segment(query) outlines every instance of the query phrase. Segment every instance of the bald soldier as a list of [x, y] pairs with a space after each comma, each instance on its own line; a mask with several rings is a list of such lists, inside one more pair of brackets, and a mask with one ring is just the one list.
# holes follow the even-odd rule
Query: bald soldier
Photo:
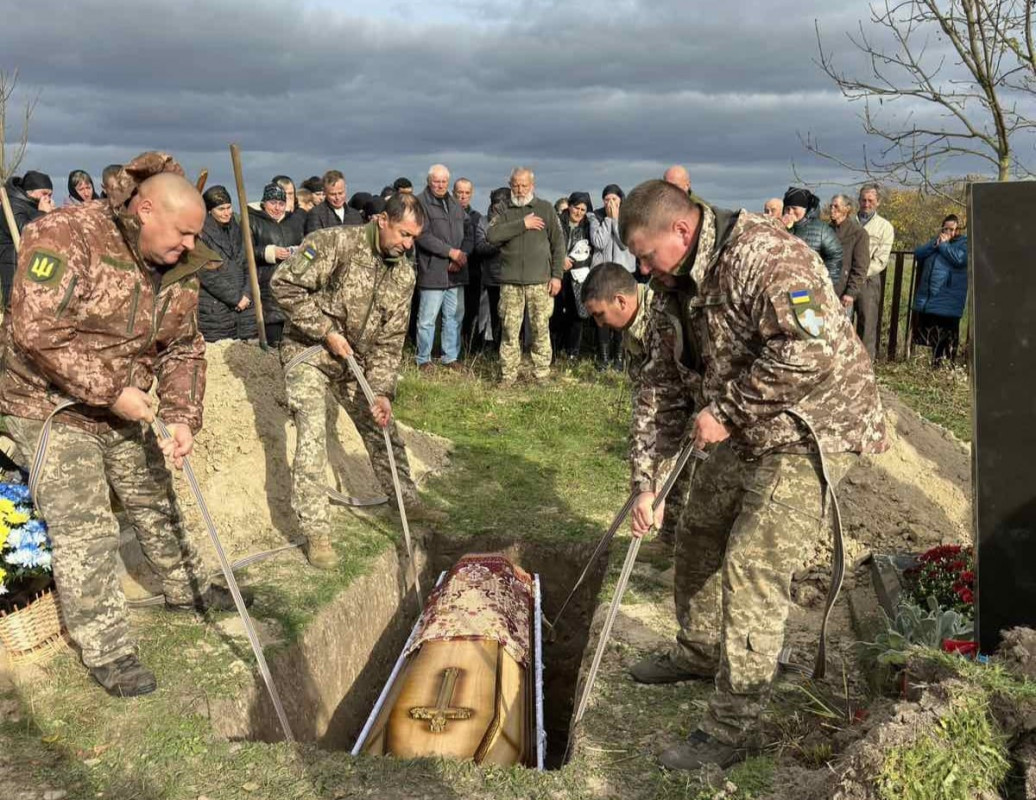
[[640, 185], [625, 199], [620, 214], [620, 234], [652, 278], [652, 312], [669, 315], [687, 337], [654, 340], [642, 380], [647, 392], [635, 407], [632, 482], [639, 494], [631, 516], [635, 535], [642, 535], [661, 520], [652, 518], [651, 507], [664, 471], [664, 458], [685, 426], [672, 416], [686, 414], [676, 400], [689, 389], [665, 367], [672, 357], [701, 376], [697, 410], [686, 439], [713, 453], [697, 470], [677, 531], [677, 598], [684, 597], [677, 647], [633, 666], [634, 679], [660, 684], [696, 678], [716, 681], [706, 712], [689, 739], [664, 750], [659, 759], [669, 769], [696, 769], [710, 763], [728, 766], [759, 741], [759, 718], [768, 702], [789, 609], [791, 576], [826, 546], [834, 528], [830, 502], [825, 502], [826, 475], [833, 489], [860, 453], [879, 452], [887, 448], [883, 413], [869, 360], [846, 317], [818, 256], [801, 241], [748, 211], [731, 212], [700, 203], [669, 183], [655, 180]]
[[692, 185], [690, 175], [686, 168], [680, 165], [673, 165], [666, 170], [663, 176], [663, 180], [681, 189], [690, 195]]
[[[230, 592], [209, 583], [187, 538], [163, 452], [180, 468], [201, 425], [205, 378], [204, 343], [197, 326], [198, 271], [219, 261], [217, 256], [195, 242], [205, 220], [205, 205], [176, 162], [163, 153], [145, 153], [123, 168], [114, 181], [109, 201], [59, 209], [26, 229], [13, 286], [11, 312], [4, 321], [4, 369], [0, 377], [0, 408], [8, 431], [28, 458], [35, 452], [46, 421], [50, 437], [39, 474], [36, 502], [53, 541], [53, 571], [66, 627], [91, 674], [111, 695], [129, 697], [154, 691], [156, 678], [137, 659], [116, 567], [120, 530], [109, 501], [109, 483], [133, 524], [144, 555], [161, 579], [166, 607], [175, 610], [233, 609]], [[157, 414], [167, 424], [173, 439], [160, 444], [150, 426]], [[147, 393], [157, 383], [158, 409]]]
[[[292, 504], [307, 540], [307, 556], [312, 567], [331, 570], [339, 561], [332, 544], [327, 488], [327, 399], [328, 391], [349, 415], [362, 438], [381, 489], [395, 499], [382, 429], [388, 428], [409, 519], [440, 522], [442, 514], [421, 504], [410, 474], [407, 455], [392, 418], [392, 406], [416, 278], [409, 254], [427, 219], [418, 196], [399, 192], [387, 199], [384, 212], [362, 227], [334, 227], [311, 234], [303, 241], [299, 253], [280, 264], [270, 283], [273, 294], [289, 321], [281, 349], [288, 403], [297, 428], [297, 444], [293, 466]], [[345, 360], [351, 354], [356, 359], [376, 397], [374, 405], [369, 407]], [[322, 348], [306, 357], [305, 352], [316, 345]]]

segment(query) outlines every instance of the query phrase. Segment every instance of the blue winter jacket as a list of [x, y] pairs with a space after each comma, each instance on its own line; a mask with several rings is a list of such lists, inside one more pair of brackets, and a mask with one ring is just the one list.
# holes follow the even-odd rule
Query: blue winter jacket
[[913, 304], [914, 311], [941, 316], [959, 318], [963, 315], [968, 289], [967, 258], [967, 236], [963, 235], [941, 245], [935, 239], [915, 249], [915, 263], [921, 264], [921, 274]]

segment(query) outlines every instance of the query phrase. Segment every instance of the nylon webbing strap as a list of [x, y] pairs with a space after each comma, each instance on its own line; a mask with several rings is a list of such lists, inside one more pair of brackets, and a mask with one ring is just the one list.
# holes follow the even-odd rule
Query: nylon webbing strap
[[[278, 692], [272, 678], [263, 651], [229, 561], [219, 538], [214, 521], [211, 516], [188, 457], [183, 458], [183, 470], [216, 552], [225, 580], [234, 600], [237, 611], [241, 618], [263, 679], [271, 699], [286, 740], [291, 743], [295, 740]], [[167, 426], [156, 416], [155, 425], [161, 437], [167, 439], [172, 438]]]
[[[845, 571], [844, 546], [839, 505], [834, 483], [831, 479], [819, 438], [809, 421], [793, 410], [788, 412], [804, 425], [816, 444], [824, 484], [823, 505], [826, 505], [826, 497], [830, 496], [834, 513], [833, 549], [831, 581], [827, 596], [821, 625], [819, 641], [812, 676], [814, 680], [823, 678], [826, 671], [826, 637], [830, 617], [844, 581]], [[822, 508], [822, 518], [826, 517], [826, 508]]]
[[55, 416], [62, 411], [76, 405], [76, 401], [68, 400], [62, 400], [45, 420], [41, 429], [30, 468], [28, 486], [33, 504], [38, 507], [37, 493], [47, 452], [52, 423]]
[[[418, 601], [420, 610], [423, 611], [423, 599], [419, 581], [418, 571], [414, 558], [411, 537], [399, 478], [388, 425], [382, 429], [395, 492], [399, 514], [402, 525], [407, 555], [413, 575], [416, 596]], [[346, 360], [369, 404], [373, 406], [375, 402], [375, 396], [361, 369], [353, 356], [349, 355]]]
[[580, 575], [555, 616], [549, 628], [554, 629], [572, 599], [585, 580], [592, 566], [602, 554], [634, 506], [639, 493], [635, 489], [630, 495], [623, 507], [617, 515], [589, 558]]
[[[601, 631], [590, 668], [572, 720], [566, 752], [567, 757], [573, 743], [576, 729], [581, 721], [587, 707], [606, 646], [633, 569], [642, 541], [642, 537], [634, 537], [631, 542], [618, 580], [615, 587], [612, 601]], [[706, 452], [694, 448], [692, 442], [687, 444], [681, 452], [676, 464], [658, 493], [652, 505], [653, 512], [662, 504], [689, 460], [693, 457], [688, 483], [691, 487], [698, 463], [708, 457]]]
[[[343, 494], [330, 487], [326, 487], [327, 493], [332, 500], [340, 504], [353, 507], [370, 507], [384, 504], [388, 502], [388, 496], [381, 495], [365, 500]], [[294, 368], [308, 361], [312, 357], [326, 349], [321, 345], [313, 345], [302, 351], [286, 363], [282, 369], [285, 375]]]

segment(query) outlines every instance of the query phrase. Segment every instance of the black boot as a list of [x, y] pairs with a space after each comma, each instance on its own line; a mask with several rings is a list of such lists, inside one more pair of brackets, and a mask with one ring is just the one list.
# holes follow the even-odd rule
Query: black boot
[[595, 367], [598, 372], [605, 372], [609, 367], [611, 358], [610, 335], [610, 331], [599, 327], [597, 334], [597, 357]]
[[111, 695], [115, 697], [135, 697], [153, 692], [158, 686], [154, 675], [140, 663], [136, 655], [131, 654], [122, 657], [112, 662], [90, 669], [91, 676]]

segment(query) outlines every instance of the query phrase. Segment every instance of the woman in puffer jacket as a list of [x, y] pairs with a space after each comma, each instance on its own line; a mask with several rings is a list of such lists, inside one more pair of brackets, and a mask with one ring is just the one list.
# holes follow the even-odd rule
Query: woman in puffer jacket
[[966, 303], [968, 289], [967, 256], [967, 236], [960, 233], [959, 217], [952, 214], [944, 218], [939, 235], [915, 250], [915, 264], [920, 264], [921, 271], [912, 309], [917, 313], [914, 342], [933, 348], [933, 366], [937, 366], [946, 358], [955, 359], [959, 340], [959, 327]]
[[790, 187], [783, 198], [785, 212], [793, 221], [790, 232], [802, 240], [822, 258], [833, 287], [837, 287], [840, 283], [843, 266], [843, 247], [834, 230], [819, 218], [820, 199], [807, 189]]

